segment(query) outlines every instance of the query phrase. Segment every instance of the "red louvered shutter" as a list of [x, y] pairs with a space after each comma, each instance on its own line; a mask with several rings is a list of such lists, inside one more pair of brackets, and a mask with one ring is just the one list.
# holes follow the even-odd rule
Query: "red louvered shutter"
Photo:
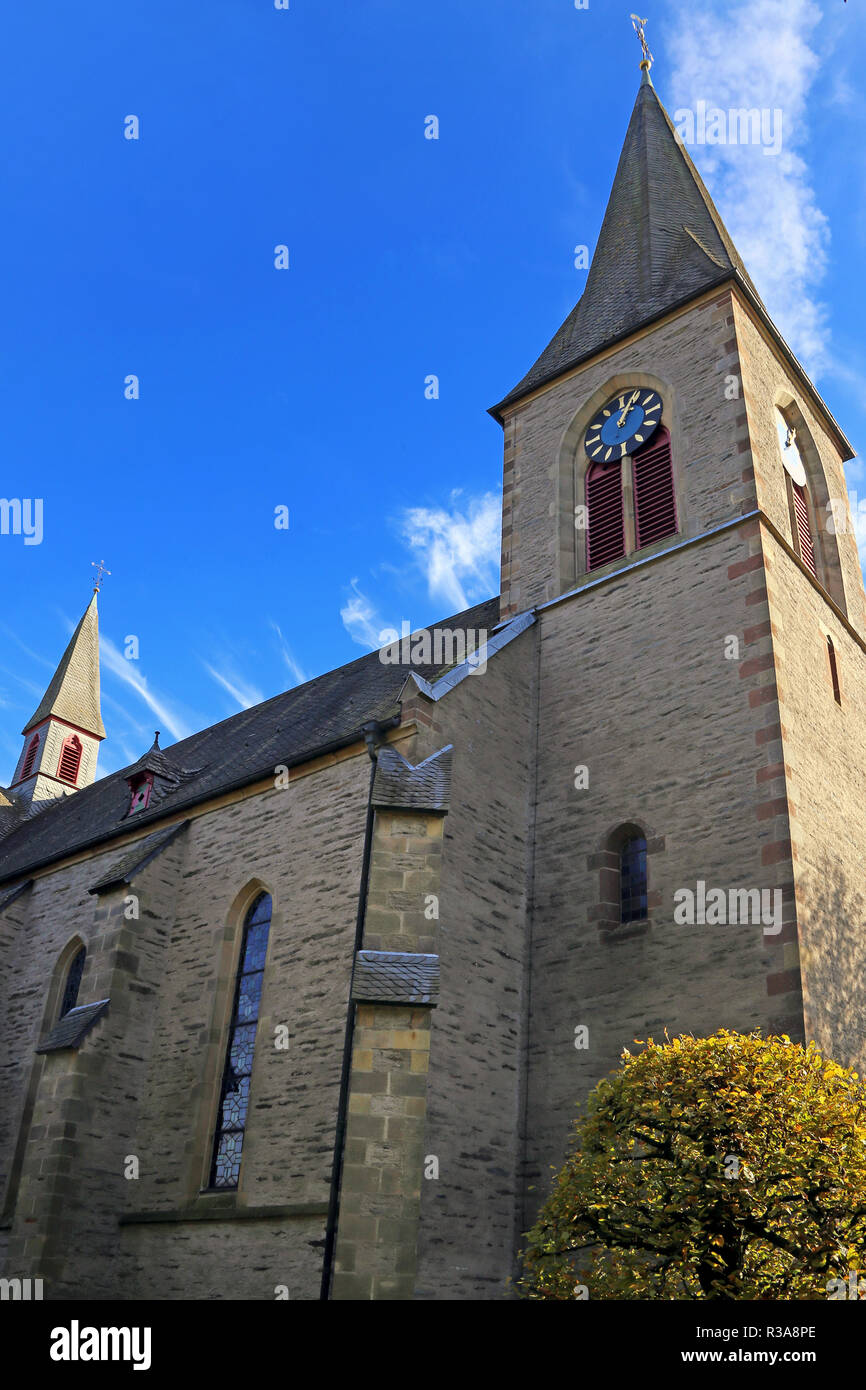
[[35, 735], [29, 744], [22, 769], [20, 780], [25, 780], [31, 775], [39, 745], [39, 735]]
[[641, 549], [659, 540], [676, 533], [678, 529], [675, 492], [673, 476], [670, 433], [662, 426], [649, 442], [632, 455], [636, 532], [636, 548]]
[[792, 482], [792, 486], [798, 545], [800, 556], [803, 562], [817, 580], [817, 574], [815, 556], [809, 518], [807, 497], [805, 488]]
[[597, 463], [590, 468], [586, 480], [586, 498], [588, 513], [587, 544], [587, 570], [593, 570], [625, 554], [621, 466], [618, 460], [610, 465]]
[[82, 746], [80, 741], [75, 735], [64, 741], [58, 767], [58, 775], [61, 780], [74, 784], [77, 780], [82, 752]]

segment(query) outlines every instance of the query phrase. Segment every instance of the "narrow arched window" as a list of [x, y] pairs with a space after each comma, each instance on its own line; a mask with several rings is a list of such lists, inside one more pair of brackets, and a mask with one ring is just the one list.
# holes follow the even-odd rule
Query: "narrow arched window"
[[678, 528], [670, 433], [663, 425], [655, 433], [649, 442], [636, 451], [632, 457], [636, 542], [636, 548], [641, 549], [676, 532]]
[[591, 466], [586, 475], [587, 536], [587, 571], [597, 568], [625, 555], [625, 543], [621, 464], [619, 460], [610, 464], [596, 463]]
[[620, 850], [620, 919], [623, 923], [646, 918], [648, 914], [647, 871], [647, 845], [644, 837], [636, 836], [623, 843]]
[[837, 661], [834, 644], [830, 635], [827, 635], [827, 645], [833, 691], [835, 701], [841, 706], [842, 705]]
[[58, 1017], [63, 1017], [76, 1007], [80, 985], [86, 960], [86, 950], [83, 945], [75, 954], [68, 968], [60, 1010]]
[[813, 576], [817, 579], [817, 573], [814, 546], [809, 518], [808, 495], [805, 487], [792, 481], [792, 487], [794, 512], [796, 530], [797, 548], [801, 559]]
[[73, 735], [64, 739], [58, 764], [58, 776], [61, 780], [74, 785], [78, 777], [82, 754], [82, 745], [80, 740], [77, 736]]
[[40, 741], [39, 735], [37, 733], [31, 740], [27, 748], [20, 779], [23, 781], [31, 775], [35, 763]]
[[264, 892], [254, 902], [245, 920], [221, 1091], [210, 1177], [210, 1188], [232, 1189], [238, 1186], [244, 1136], [248, 1110], [254, 1050], [273, 900]]

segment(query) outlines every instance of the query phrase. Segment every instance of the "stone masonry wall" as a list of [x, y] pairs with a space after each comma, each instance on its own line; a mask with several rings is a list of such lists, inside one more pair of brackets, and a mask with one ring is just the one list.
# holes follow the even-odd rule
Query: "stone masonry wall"
[[[765, 566], [757, 520], [751, 520], [553, 606], [540, 614], [541, 668], [531, 987], [525, 1230], [548, 1190], [549, 1169], [561, 1166], [577, 1104], [616, 1064], [621, 1050], [649, 1037], [759, 1027], [803, 1037], [799, 976], [790, 967], [793, 878], [787, 798], [774, 782], [782, 756], [776, 667], [771, 644]], [[684, 887], [696, 892], [698, 879], [709, 887], [781, 890], [782, 932], [764, 936], [762, 924], [675, 925], [674, 892]], [[610, 899], [618, 905], [618, 882], [610, 888], [607, 852], [610, 833], [623, 824], [637, 825], [648, 841], [649, 927], [612, 924]], [[588, 1027], [588, 1047], [581, 1046], [580, 1027]]]
[[582, 566], [582, 534], [574, 531], [574, 504], [580, 500], [575, 475], [585, 468], [581, 429], [573, 429], [575, 418], [582, 411], [587, 424], [594, 408], [622, 386], [649, 373], [664, 399], [663, 419], [671, 431], [675, 470], [678, 475], [681, 534], [696, 535], [754, 507], [754, 483], [744, 483], [742, 454], [749, 448], [743, 399], [727, 394], [729, 379], [740, 372], [731, 292], [725, 289], [607, 353], [510, 411], [505, 424], [502, 566], [502, 617], [521, 612], [572, 588]]
[[439, 923], [441, 964], [440, 1003], [433, 1013], [425, 1154], [437, 1157], [439, 1178], [423, 1180], [416, 1298], [476, 1300], [502, 1298], [513, 1267], [519, 1185], [526, 995], [526, 910], [529, 863], [528, 836], [535, 737], [536, 628], [531, 627], [494, 656], [483, 673], [470, 676], [435, 704], [421, 696], [404, 705], [404, 717], [414, 714], [422, 730], [413, 761], [446, 743], [454, 747], [451, 806], [445, 825]]
[[[142, 901], [139, 921], [125, 920], [121, 889], [94, 898], [88, 892], [124, 851], [113, 850], [42, 876], [9, 911], [26, 902], [12, 952], [7, 998], [14, 1000], [4, 1067], [20, 1098], [23, 1078], [34, 1064], [42, 1073], [11, 1237], [7, 1273], [46, 1277], [45, 1297], [268, 1298], [282, 1285], [292, 1298], [317, 1298], [361, 863], [370, 762], [365, 755], [343, 757], [279, 790], [267, 790], [201, 815], [129, 885]], [[244, 905], [260, 885], [272, 894], [274, 906], [240, 1188], [237, 1194], [200, 1194], [206, 1180]], [[79, 1003], [111, 995], [111, 1008], [78, 1049], [34, 1058], [53, 962], [75, 931], [87, 942], [88, 956]], [[277, 1050], [274, 1029], [288, 1024], [289, 1049]], [[125, 1159], [138, 1157], [140, 1177], [124, 1178]], [[6, 1154], [13, 1148], [21, 1110], [7, 1130]]]

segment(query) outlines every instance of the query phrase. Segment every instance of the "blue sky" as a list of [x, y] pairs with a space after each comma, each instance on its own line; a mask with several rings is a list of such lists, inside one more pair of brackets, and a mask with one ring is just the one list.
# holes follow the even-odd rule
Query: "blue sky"
[[[85, 5], [15, 6], [5, 18], [0, 111], [4, 156], [0, 497], [44, 500], [42, 544], [0, 534], [0, 783], [8, 783], [28, 719], [90, 595], [92, 559], [111, 569], [100, 599], [106, 773], [137, 758], [160, 727], [164, 744], [368, 651], [382, 627], [429, 623], [497, 591], [501, 430], [485, 412], [521, 378], [582, 292], [586, 272], [574, 268], [574, 246], [594, 246], [639, 79], [639, 50], [626, 7], [599, 0], [437, 0], [291, 0], [288, 12], [265, 0], [213, 0], [205, 7], [158, 0], [136, 7], [91, 0]], [[863, 257], [866, 250], [866, 131], [860, 90], [866, 62], [866, 28], [855, 1], [753, 0], [746, 4], [658, 1], [647, 24], [657, 88], [670, 113], [698, 101], [782, 109], [785, 139], [778, 157], [748, 146], [691, 150], [766, 301], [856, 448], [866, 436]], [[274, 269], [274, 247], [289, 246], [289, 270]], [[853, 464], [849, 484], [866, 498], [866, 476]], [[140, 399], [123, 398], [128, 374], [140, 378]], [[124, 139], [126, 116], [140, 118], [140, 139]], [[127, 636], [139, 638], [139, 661], [122, 657]], [[424, 139], [426, 116], [439, 117], [439, 140]], [[275, 507], [289, 508], [289, 530], [274, 528]], [[439, 400], [424, 398], [429, 374], [440, 378]]]

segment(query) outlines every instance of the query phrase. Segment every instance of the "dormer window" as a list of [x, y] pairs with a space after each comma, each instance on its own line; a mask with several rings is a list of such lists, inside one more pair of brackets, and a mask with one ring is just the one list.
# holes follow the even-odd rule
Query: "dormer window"
[[75, 734], [64, 739], [58, 764], [57, 775], [60, 780], [73, 785], [77, 784], [82, 754], [82, 742]]
[[129, 810], [130, 815], [148, 806], [153, 786], [153, 773], [143, 773], [128, 780], [131, 791], [131, 800]]

